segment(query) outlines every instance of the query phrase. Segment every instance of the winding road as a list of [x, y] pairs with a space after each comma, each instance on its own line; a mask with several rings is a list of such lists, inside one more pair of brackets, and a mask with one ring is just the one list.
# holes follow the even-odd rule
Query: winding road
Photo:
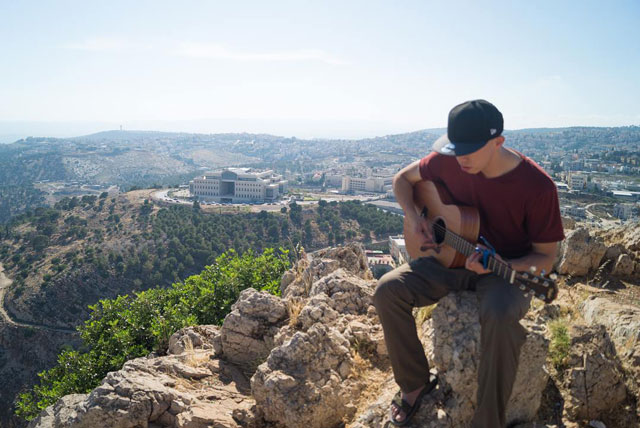
[[0, 315], [8, 325], [25, 328], [35, 328], [64, 333], [76, 333], [75, 329], [51, 326], [42, 324], [13, 320], [6, 311], [4, 307], [4, 297], [12, 282], [5, 274], [3, 265], [0, 262]]

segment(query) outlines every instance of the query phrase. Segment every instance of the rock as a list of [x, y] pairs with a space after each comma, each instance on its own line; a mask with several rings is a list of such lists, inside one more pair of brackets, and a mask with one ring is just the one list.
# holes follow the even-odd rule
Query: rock
[[620, 254], [617, 258], [614, 266], [612, 272], [613, 275], [621, 277], [628, 277], [632, 275], [635, 267], [635, 263], [632, 257], [628, 254]]
[[[626, 368], [633, 374], [633, 378], [640, 380], [640, 307], [621, 304], [604, 297], [591, 296], [579, 305], [580, 312], [587, 324], [592, 326], [603, 325], [615, 346], [616, 352]], [[640, 391], [634, 391], [637, 395]]]
[[367, 260], [361, 245], [356, 243], [346, 245], [348, 246], [320, 250], [297, 262], [295, 266], [284, 275], [281, 281], [281, 289], [283, 298], [290, 298], [296, 296], [308, 297], [312, 284], [319, 279], [328, 275], [336, 270], [341, 268], [350, 273], [362, 279], [369, 280], [373, 278], [368, 268]]
[[574, 229], [576, 225], [576, 222], [574, 218], [562, 216], [561, 219], [563, 228], [565, 231]]
[[620, 255], [626, 253], [627, 251], [625, 247], [621, 244], [620, 243], [616, 243], [609, 246], [606, 251], [604, 258], [608, 260], [610, 259], [613, 260], [617, 260]]
[[600, 237], [592, 237], [586, 229], [582, 228], [578, 228], [567, 235], [566, 239], [562, 242], [557, 263], [556, 264], [556, 270], [561, 274], [569, 274], [575, 276], [581, 276], [586, 275], [592, 270], [598, 267], [606, 252], [607, 248]]
[[201, 326], [191, 326], [181, 329], [172, 335], [169, 340], [169, 344], [167, 354], [177, 355], [197, 348], [202, 349], [213, 349], [217, 348], [214, 344], [219, 341], [220, 333], [220, 327], [213, 325], [203, 325]]
[[226, 316], [221, 329], [220, 340], [223, 354], [225, 359], [241, 367], [252, 374], [256, 367], [266, 359], [274, 345], [274, 337], [287, 318], [288, 314], [285, 302], [278, 297], [265, 292], [260, 292], [250, 287], [241, 293], [236, 303], [232, 307], [232, 312]]
[[345, 418], [352, 417], [355, 410], [350, 400], [356, 396], [358, 387], [348, 379], [353, 363], [349, 341], [336, 329], [316, 322], [307, 332], [297, 332], [283, 344], [273, 349], [265, 364], [260, 365], [251, 380], [251, 390], [259, 408], [264, 414], [265, 419], [288, 427], [302, 427], [327, 428], [333, 427]]
[[201, 428], [214, 426], [240, 428], [233, 415], [244, 412], [249, 413], [255, 402], [248, 394], [248, 381], [237, 368], [219, 360], [211, 360], [211, 350], [201, 350], [163, 357], [134, 359], [126, 363], [121, 370], [109, 373], [100, 386], [87, 395], [71, 395], [61, 398], [55, 405], [51, 406], [29, 424], [29, 428], [131, 428], [146, 427], [152, 424], [166, 427]]
[[614, 347], [603, 325], [591, 327], [578, 325], [572, 327], [567, 368], [562, 376], [563, 380], [559, 388], [565, 402], [564, 410], [571, 420], [600, 419], [609, 412], [614, 411], [626, 398], [626, 389], [620, 363], [616, 357]]
[[[424, 322], [419, 333], [430, 362], [438, 373], [439, 383], [437, 388], [424, 399], [412, 426], [429, 428], [462, 427], [469, 426], [476, 406], [477, 372], [479, 361], [480, 327], [478, 316], [478, 301], [474, 292], [451, 293], [441, 300], [432, 312], [431, 319]], [[521, 321], [529, 331], [521, 352], [519, 367], [511, 398], [507, 408], [507, 423], [531, 421], [535, 418], [548, 377], [544, 369], [548, 343], [544, 336], [542, 326], [528, 320]], [[353, 426], [360, 428], [373, 428], [384, 427], [388, 420], [389, 404], [398, 387], [391, 376], [382, 388], [385, 393], [358, 417]]]

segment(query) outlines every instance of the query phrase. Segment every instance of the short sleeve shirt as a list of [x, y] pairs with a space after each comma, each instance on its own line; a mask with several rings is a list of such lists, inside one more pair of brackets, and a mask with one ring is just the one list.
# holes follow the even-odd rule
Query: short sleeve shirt
[[515, 258], [523, 256], [531, 250], [533, 243], [547, 243], [560, 241], [564, 238], [556, 186], [546, 172], [531, 159], [519, 153], [522, 160], [514, 169], [498, 177], [488, 178], [481, 173], [471, 174], [463, 172], [454, 156], [446, 156], [433, 152], [420, 160], [420, 172], [423, 179], [432, 181], [444, 189], [443, 202], [476, 207], [479, 213], [480, 219], [480, 234], [496, 249], [497, 253], [506, 258]]

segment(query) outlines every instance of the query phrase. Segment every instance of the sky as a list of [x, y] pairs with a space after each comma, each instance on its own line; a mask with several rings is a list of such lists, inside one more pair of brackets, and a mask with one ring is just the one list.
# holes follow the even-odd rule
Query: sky
[[450, 108], [466, 100], [483, 98], [493, 102], [504, 114], [506, 129], [573, 126], [640, 126], [640, 0], [611, 1], [348, 1], [240, 1], [118, 1], [25, 1], [0, 0], [0, 139], [8, 140], [27, 136], [70, 136], [117, 128], [214, 133], [221, 132], [262, 132], [285, 136], [357, 138], [445, 127]]

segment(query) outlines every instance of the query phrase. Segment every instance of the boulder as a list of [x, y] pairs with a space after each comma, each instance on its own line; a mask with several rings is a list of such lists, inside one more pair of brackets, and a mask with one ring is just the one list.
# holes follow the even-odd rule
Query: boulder
[[623, 373], [612, 343], [603, 325], [591, 327], [577, 325], [572, 327], [571, 336], [571, 344], [567, 361], [567, 367], [562, 376], [563, 380], [559, 388], [565, 403], [564, 409], [570, 420], [606, 419], [608, 413], [616, 410], [627, 396]]
[[232, 311], [225, 317], [220, 334], [221, 351], [225, 359], [241, 367], [249, 373], [253, 373], [258, 365], [265, 361], [274, 345], [274, 337], [288, 317], [287, 307], [284, 301], [278, 297], [265, 292], [260, 292], [252, 288], [243, 290], [236, 303], [232, 307]]
[[361, 244], [353, 243], [342, 247], [323, 249], [309, 255], [308, 258], [300, 260], [293, 268], [284, 274], [280, 284], [283, 298], [289, 298], [297, 296], [304, 297], [308, 297], [310, 289], [313, 283], [319, 279], [328, 275], [336, 270], [341, 268], [357, 277], [366, 280], [370, 280], [373, 278], [368, 268], [367, 260]]
[[640, 382], [640, 309], [636, 306], [621, 304], [604, 297], [591, 296], [579, 305], [579, 309], [586, 323], [592, 326], [603, 325], [614, 344], [616, 352], [626, 368], [633, 374], [633, 378]]
[[239, 415], [250, 415], [255, 402], [248, 394], [249, 386], [248, 381], [238, 369], [223, 361], [211, 358], [211, 351], [198, 350], [164, 357], [135, 359], [126, 363], [121, 370], [109, 373], [100, 385], [89, 394], [64, 396], [54, 405], [49, 407], [29, 424], [29, 428], [138, 428], [152, 425], [165, 427], [182, 428], [226, 427], [235, 428], [251, 425], [255, 420], [250, 416], [242, 426], [238, 421]]
[[562, 242], [555, 268], [559, 274], [569, 274], [575, 276], [582, 276], [586, 275], [591, 271], [597, 268], [602, 260], [607, 250], [602, 238], [590, 236], [589, 231], [583, 228], [579, 228], [567, 234], [566, 239]]
[[[438, 388], [424, 400], [412, 426], [429, 427], [427, 428], [462, 427], [469, 426], [476, 406], [477, 374], [479, 363], [480, 329], [477, 298], [474, 292], [451, 293], [441, 300], [433, 311], [430, 319], [422, 325], [420, 335], [430, 362], [438, 374], [439, 381]], [[522, 324], [528, 329], [527, 339], [521, 351], [520, 362], [511, 398], [507, 407], [507, 423], [533, 421], [541, 402], [542, 393], [547, 383], [548, 375], [544, 368], [549, 342], [544, 338], [544, 327], [529, 320], [523, 320]], [[389, 403], [397, 388], [391, 377], [384, 388], [385, 393], [363, 413], [358, 418], [353, 427], [364, 428], [383, 427], [388, 419]]]

